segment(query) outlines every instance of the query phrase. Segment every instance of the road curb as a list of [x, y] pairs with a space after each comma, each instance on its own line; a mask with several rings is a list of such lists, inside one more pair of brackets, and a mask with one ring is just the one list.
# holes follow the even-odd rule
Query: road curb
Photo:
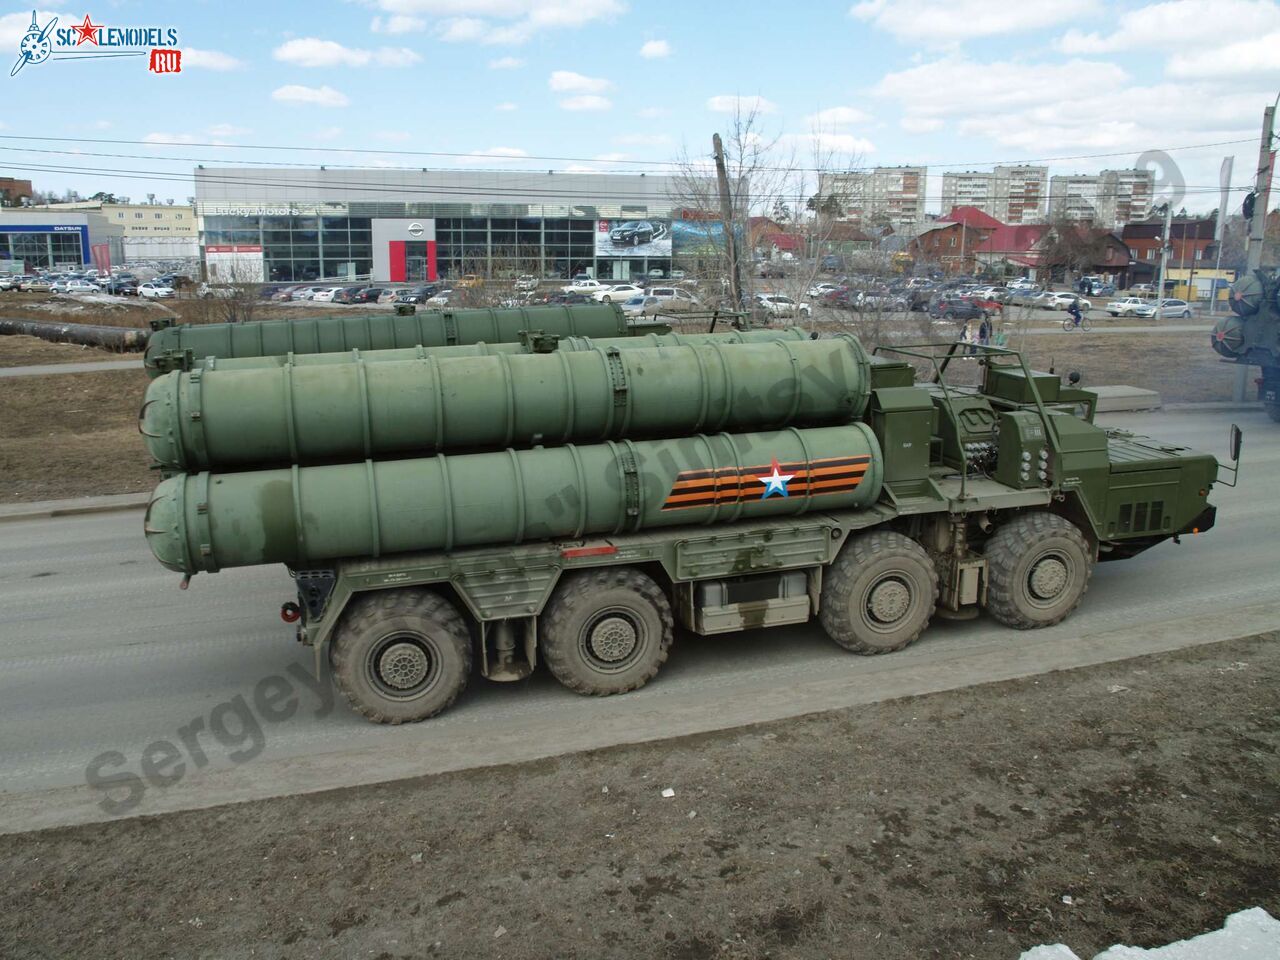
[[1201, 402], [1171, 403], [1163, 405], [1162, 410], [1166, 412], [1228, 411], [1250, 412], [1263, 410], [1263, 405], [1259, 402], [1211, 401]]
[[118, 512], [146, 508], [151, 493], [139, 493], [23, 503], [0, 505], [0, 523], [101, 513]]

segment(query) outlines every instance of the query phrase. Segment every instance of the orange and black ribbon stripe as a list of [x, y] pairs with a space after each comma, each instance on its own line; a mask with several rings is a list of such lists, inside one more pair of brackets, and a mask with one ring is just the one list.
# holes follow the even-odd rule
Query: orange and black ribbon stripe
[[[740, 468], [724, 468], [680, 472], [661, 510], [670, 510], [714, 506], [762, 499], [766, 486], [759, 478], [769, 476], [774, 469], [772, 464]], [[784, 499], [850, 492], [859, 485], [870, 463], [870, 455], [782, 463], [778, 464], [780, 473], [793, 475], [787, 484], [788, 498], [776, 494], [768, 499]]]

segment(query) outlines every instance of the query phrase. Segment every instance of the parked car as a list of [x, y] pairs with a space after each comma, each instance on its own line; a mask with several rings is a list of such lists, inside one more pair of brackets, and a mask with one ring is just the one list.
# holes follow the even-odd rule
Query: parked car
[[211, 285], [206, 282], [202, 282], [197, 290], [197, 297], [201, 299], [222, 298], [231, 298], [236, 296], [237, 291], [235, 287], [223, 285]]
[[669, 286], [656, 286], [649, 289], [648, 295], [657, 299], [664, 310], [697, 310], [701, 305], [695, 296], [688, 291], [679, 287]]
[[844, 269], [843, 259], [839, 255], [829, 254], [822, 257], [820, 264], [820, 269], [829, 272], [836, 272]]
[[677, 281], [683, 281], [686, 277], [686, 272], [682, 269], [674, 269], [670, 271], [670, 279]]
[[386, 288], [376, 287], [365, 287], [357, 290], [350, 302], [355, 303], [377, 303]]
[[811, 299], [820, 299], [827, 295], [840, 289], [838, 284], [830, 282], [821, 282], [811, 285], [806, 292], [806, 296]]
[[1105, 309], [1112, 317], [1136, 316], [1139, 309], [1149, 308], [1153, 310], [1148, 302], [1138, 297], [1133, 296], [1112, 301], [1107, 303]]
[[21, 280], [20, 275], [0, 275], [0, 290], [9, 290], [16, 289]]
[[937, 298], [929, 307], [929, 316], [935, 319], [958, 320], [964, 320], [980, 318], [987, 316], [988, 312], [969, 299], [952, 296]]
[[335, 295], [343, 288], [339, 287], [325, 287], [315, 290], [310, 299], [314, 302], [333, 302]]
[[656, 232], [652, 223], [648, 221], [626, 221], [612, 228], [609, 235], [611, 244], [615, 246], [635, 246], [650, 243], [653, 239]]
[[565, 293], [579, 293], [592, 296], [598, 292], [609, 289], [599, 281], [589, 277], [582, 277], [576, 278], [568, 285], [561, 288], [561, 291]]
[[529, 292], [537, 289], [540, 280], [535, 276], [531, 275], [522, 275], [515, 281], [513, 286], [515, 291], [522, 292]]
[[1058, 309], [1065, 310], [1074, 302], [1078, 303], [1081, 312], [1088, 312], [1093, 307], [1090, 301], [1074, 293], [1068, 292], [1056, 292], [1048, 295], [1039, 305], [1050, 310]]
[[1154, 294], [1155, 290], [1154, 285], [1150, 283], [1140, 283], [1132, 286], [1129, 289], [1131, 294]]
[[1108, 282], [1095, 282], [1090, 284], [1086, 291], [1088, 294], [1096, 296], [1110, 296], [1116, 294], [1116, 288], [1115, 284]]
[[548, 296], [544, 302], [548, 304], [567, 305], [571, 305], [584, 304], [593, 302], [592, 296], [585, 293], [567, 292], [562, 291]]
[[594, 293], [593, 298], [597, 301], [604, 303], [623, 302], [636, 296], [645, 295], [645, 289], [633, 283], [623, 283], [606, 287]]
[[141, 298], [148, 299], [166, 299], [176, 297], [176, 292], [173, 287], [165, 285], [156, 281], [148, 281], [138, 286], [138, 294]]
[[23, 292], [48, 293], [51, 289], [53, 281], [45, 278], [35, 277], [27, 280], [23, 282], [20, 288]]
[[809, 303], [798, 303], [788, 296], [757, 294], [756, 299], [760, 307], [773, 318], [782, 318], [809, 317], [812, 311]]
[[478, 275], [472, 274], [465, 274], [455, 282], [455, 286], [461, 289], [470, 289], [483, 288], [485, 280]]
[[96, 284], [82, 279], [66, 279], [55, 282], [50, 288], [51, 292], [69, 294], [101, 292], [101, 288]]
[[1134, 309], [1133, 316], [1145, 318], [1157, 317], [1161, 319], [1170, 317], [1189, 318], [1193, 315], [1189, 302], [1178, 299], [1167, 298], [1161, 300], [1158, 307], [1152, 302], [1147, 302], [1142, 306]]
[[334, 294], [334, 303], [350, 304], [360, 302], [357, 298], [364, 288], [358, 285], [342, 287]]
[[428, 299], [425, 303], [426, 307], [441, 308], [454, 304], [458, 297], [452, 290], [447, 289], [439, 292]]
[[432, 284], [428, 284], [413, 288], [401, 294], [397, 297], [395, 302], [401, 303], [424, 304], [439, 291], [438, 285]]
[[624, 315], [630, 318], [636, 318], [657, 313], [661, 308], [661, 302], [654, 296], [636, 295], [622, 303], [621, 308]]
[[761, 278], [782, 278], [786, 275], [781, 265], [766, 261], [759, 264], [756, 269], [757, 276]]

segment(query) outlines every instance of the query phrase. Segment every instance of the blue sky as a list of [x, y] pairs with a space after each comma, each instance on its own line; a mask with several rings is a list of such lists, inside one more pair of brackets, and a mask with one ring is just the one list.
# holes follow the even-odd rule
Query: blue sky
[[[680, 153], [705, 154], [712, 131], [725, 130], [738, 97], [759, 103], [764, 131], [809, 163], [813, 142], [859, 164], [929, 163], [931, 195], [939, 192], [943, 169], [984, 168], [996, 162], [1078, 157], [1049, 164], [1054, 174], [1132, 166], [1146, 150], [1229, 141], [1245, 142], [1173, 152], [1192, 209], [1214, 208], [1222, 155], [1235, 154], [1238, 187], [1252, 179], [1262, 110], [1280, 89], [1280, 4], [1255, 0], [1108, 3], [1097, 0], [911, 0], [829, 3], [677, 3], [628, 0], [366, 0], [362, 2], [121, 2], [39, 9], [40, 24], [57, 15], [60, 27], [83, 23], [177, 28], [185, 61], [181, 75], [148, 74], [145, 58], [46, 61], [4, 78], [9, 106], [1, 131], [0, 174], [30, 177], [41, 188], [185, 198], [191, 186], [152, 175], [186, 176], [196, 160], [211, 165], [248, 160], [369, 165], [642, 170]], [[31, 8], [12, 8], [0, 18], [0, 46], [16, 58]], [[36, 142], [37, 136], [139, 141], [123, 144]], [[451, 153], [458, 157], [377, 155], [373, 150]], [[292, 153], [288, 144], [325, 148], [323, 153]], [[51, 172], [37, 165], [86, 168], [85, 172]], [[33, 153], [34, 147], [80, 154]]]

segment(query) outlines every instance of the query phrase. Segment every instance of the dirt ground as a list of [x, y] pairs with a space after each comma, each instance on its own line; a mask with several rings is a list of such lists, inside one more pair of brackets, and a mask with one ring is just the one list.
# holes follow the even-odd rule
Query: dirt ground
[[[137, 431], [137, 414], [149, 378], [140, 370], [25, 377], [0, 378], [0, 503], [31, 501], [89, 495], [140, 492], [150, 489], [157, 480]], [[47, 344], [74, 353], [77, 359], [86, 359], [83, 347]], [[16, 338], [2, 337], [0, 346]]]
[[122, 360], [141, 357], [136, 353], [123, 353], [106, 349], [72, 344], [51, 343], [37, 337], [25, 336], [0, 336], [0, 368], [18, 366]]
[[[0, 291], [0, 317], [146, 328], [152, 319], [169, 316], [182, 323], [222, 322], [226, 319], [223, 305], [216, 300], [201, 300], [188, 296], [161, 301], [132, 298], [118, 298], [107, 301], [97, 299], [89, 301], [77, 297], [48, 294]], [[264, 302], [255, 305], [253, 319], [268, 319], [324, 314], [340, 308], [304, 304], [273, 304]], [[374, 306], [360, 309], [382, 309]]]
[[81, 956], [251, 957], [761, 958], [1012, 958], [1035, 944], [1063, 942], [1085, 958], [1115, 942], [1150, 947], [1219, 927], [1231, 912], [1257, 905], [1280, 917], [1280, 757], [1280, 644], [1267, 636], [694, 737], [343, 791], [0, 838], [0, 954], [15, 958]]

